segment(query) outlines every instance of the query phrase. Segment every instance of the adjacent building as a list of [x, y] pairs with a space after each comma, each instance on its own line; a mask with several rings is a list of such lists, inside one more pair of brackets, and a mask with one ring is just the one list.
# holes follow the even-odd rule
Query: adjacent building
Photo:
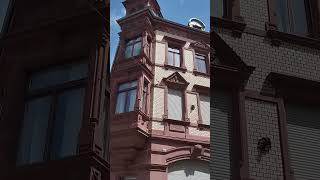
[[319, 93], [320, 83], [320, 20], [320, 1], [307, 0], [212, 0], [211, 25], [211, 45], [213, 49], [211, 73], [211, 163], [211, 179], [218, 180], [240, 179], [265, 180], [313, 180], [320, 179], [320, 152], [318, 151], [320, 130], [320, 97]]
[[122, 30], [119, 34], [120, 39], [111, 73], [111, 180], [144, 180], [209, 179], [210, 141], [210, 39], [210, 33], [204, 31], [205, 26], [200, 20], [192, 18], [186, 26], [164, 19], [157, 0], [127, 0], [123, 2], [127, 14], [117, 21]]
[[14, 0], [1, 0], [0, 5], [0, 141], [0, 179], [7, 180], [29, 179], [38, 180], [68, 180], [92, 180], [109, 179], [109, 130], [109, 69], [109, 1], [81, 0], [67, 0], [44, 1], [32, 0], [28, 1]]

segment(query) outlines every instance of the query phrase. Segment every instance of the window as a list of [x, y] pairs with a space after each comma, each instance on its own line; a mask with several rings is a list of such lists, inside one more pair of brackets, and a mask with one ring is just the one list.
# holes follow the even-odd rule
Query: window
[[123, 178], [121, 179], [123, 180], [137, 180], [137, 178], [135, 177], [128, 176]]
[[292, 33], [302, 35], [306, 35], [310, 33], [311, 21], [311, 15], [310, 4], [309, 0], [276, 0], [276, 7], [278, 22], [278, 30], [284, 32]]
[[209, 96], [201, 95], [199, 96], [200, 100], [200, 111], [202, 120], [202, 124], [209, 125], [210, 125], [210, 98]]
[[124, 83], [119, 85], [117, 95], [116, 113], [120, 113], [129, 112], [134, 110], [135, 103], [136, 101], [136, 97], [137, 81], [131, 81], [133, 82]]
[[168, 47], [168, 65], [174, 66], [177, 67], [181, 67], [181, 61], [180, 50], [176, 48], [170, 47]]
[[213, 0], [213, 3], [211, 3], [212, 7], [211, 10], [214, 12], [211, 12], [211, 15], [214, 15], [212, 16], [222, 18], [225, 14], [225, 0]]
[[148, 99], [148, 82], [144, 82], [143, 90], [142, 101], [142, 111], [145, 113], [147, 113], [147, 109], [148, 101], [147, 103]]
[[198, 54], [195, 55], [196, 65], [196, 70], [199, 72], [203, 73], [207, 73], [207, 69], [206, 56]]
[[3, 30], [6, 18], [7, 12], [10, 2], [10, 0], [1, 0], [0, 3], [0, 35], [3, 31]]
[[182, 120], [182, 91], [172, 89], [168, 89], [168, 117], [169, 119], [178, 120]]
[[63, 157], [70, 156], [77, 154], [78, 137], [81, 126], [82, 119], [85, 90], [84, 86], [87, 75], [88, 67], [86, 63], [81, 63], [79, 64], [73, 64], [60, 67], [55, 67], [47, 70], [32, 74], [30, 77], [25, 106], [24, 120], [22, 124], [19, 148], [17, 158], [17, 165], [29, 164], [31, 163], [63, 158]]
[[138, 38], [133, 39], [126, 42], [125, 51], [125, 59], [126, 59], [136, 56], [140, 55], [142, 44], [142, 37], [138, 37]]

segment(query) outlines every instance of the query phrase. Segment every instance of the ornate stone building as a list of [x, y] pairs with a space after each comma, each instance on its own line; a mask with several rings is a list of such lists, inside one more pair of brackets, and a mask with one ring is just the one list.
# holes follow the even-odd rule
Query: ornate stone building
[[211, 76], [211, 140], [211, 179], [218, 180], [224, 179], [281, 180], [313, 180], [320, 179], [320, 154], [318, 150], [320, 130], [320, 97], [319, 93], [320, 83], [320, 25], [319, 16], [320, 5], [319, 1], [307, 0], [303, 1], [297, 0], [212, 0], [211, 37], [213, 50]]
[[109, 1], [83, 0], [63, 0], [47, 1], [31, 0], [27, 1], [19, 0], [1, 0], [0, 5], [0, 141], [0, 180], [30, 179], [35, 180], [94, 180], [109, 179], [109, 152], [108, 129], [109, 92]]
[[209, 127], [210, 117], [210, 99], [209, 95], [210, 79], [209, 61], [210, 57], [210, 33], [203, 31], [204, 26], [202, 22], [196, 19], [191, 19], [189, 26], [183, 25], [163, 19], [159, 5], [156, 0], [127, 0], [122, 3], [126, 9], [126, 16], [118, 20], [121, 29], [120, 40], [111, 73], [111, 117], [112, 121], [111, 130], [111, 180], [147, 180], [200, 179], [209, 179], [210, 139]]

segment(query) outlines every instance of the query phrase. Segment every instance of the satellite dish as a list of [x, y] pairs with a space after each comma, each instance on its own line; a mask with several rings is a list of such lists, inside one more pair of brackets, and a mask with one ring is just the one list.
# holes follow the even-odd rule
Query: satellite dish
[[188, 23], [189, 28], [190, 27], [199, 29], [204, 31], [206, 26], [205, 25], [202, 21], [196, 18], [191, 18]]

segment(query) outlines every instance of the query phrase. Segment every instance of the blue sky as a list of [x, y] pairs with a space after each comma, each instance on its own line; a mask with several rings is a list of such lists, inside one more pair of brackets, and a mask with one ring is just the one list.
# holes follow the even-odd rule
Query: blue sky
[[[189, 19], [193, 17], [199, 18], [201, 20], [206, 24], [206, 31], [210, 32], [210, 0], [158, 0], [162, 13], [165, 19], [186, 25]], [[110, 19], [110, 59], [112, 65], [114, 58], [115, 54], [118, 43], [120, 28], [117, 23], [116, 20], [124, 16], [125, 14], [125, 9], [122, 4], [123, 0], [111, 0]]]

